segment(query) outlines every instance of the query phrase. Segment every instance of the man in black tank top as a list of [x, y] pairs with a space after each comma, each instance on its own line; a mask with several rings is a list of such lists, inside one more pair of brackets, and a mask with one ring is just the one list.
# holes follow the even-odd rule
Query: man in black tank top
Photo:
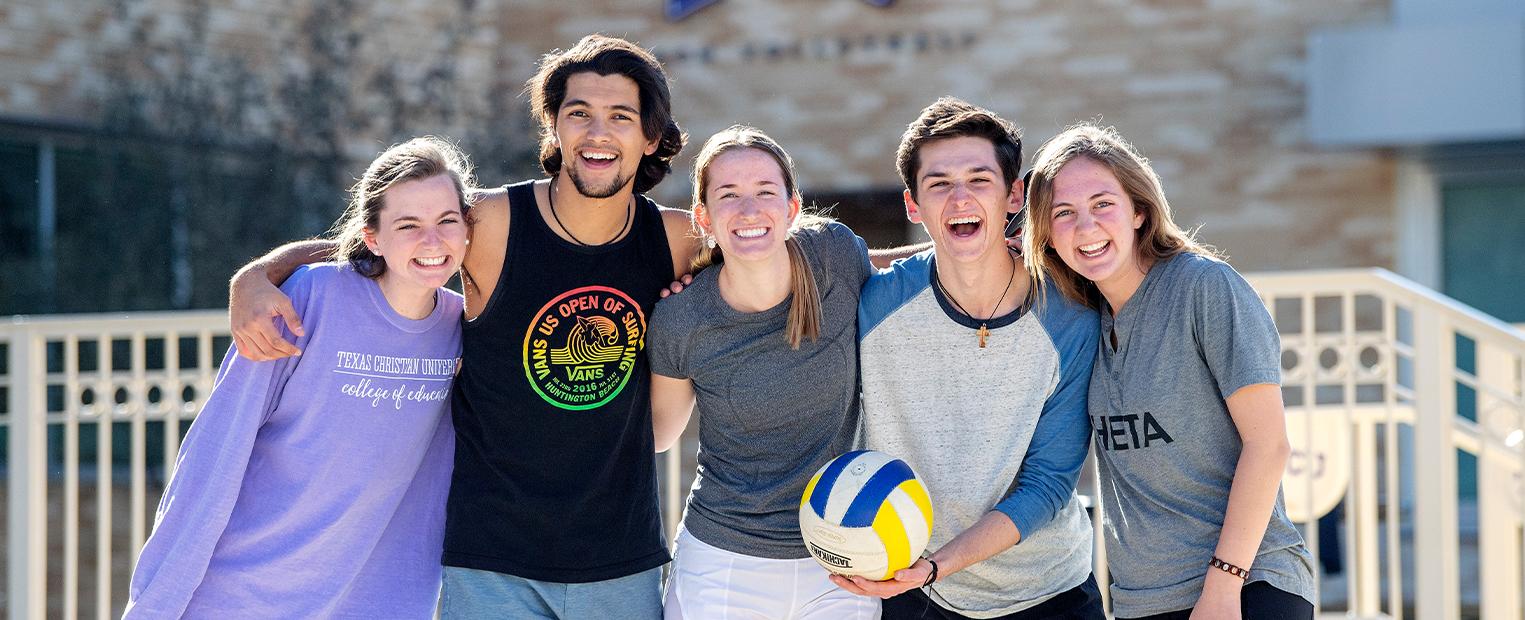
[[[455, 465], [447, 509], [442, 617], [660, 618], [660, 566], [668, 560], [658, 506], [645, 343], [645, 325], [662, 288], [683, 272], [697, 249], [687, 212], [662, 208], [640, 194], [661, 181], [686, 138], [671, 117], [667, 76], [651, 53], [623, 40], [593, 35], [566, 51], [546, 56], [529, 86], [532, 109], [542, 128], [541, 162], [549, 177], [483, 192], [472, 207], [471, 244], [461, 269], [467, 304], [461, 370], [454, 383]], [[272, 329], [270, 318], [279, 314], [298, 333], [300, 322], [275, 286], [300, 264], [322, 259], [332, 242], [292, 243], [251, 264], [235, 277], [230, 311], [240, 351], [253, 360], [273, 359], [297, 352]]]

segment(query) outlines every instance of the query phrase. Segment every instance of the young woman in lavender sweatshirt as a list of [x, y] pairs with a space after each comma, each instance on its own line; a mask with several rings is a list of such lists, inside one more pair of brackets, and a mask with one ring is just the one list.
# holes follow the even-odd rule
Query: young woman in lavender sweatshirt
[[338, 226], [341, 241], [334, 262], [306, 266], [283, 284], [306, 328], [293, 335], [302, 355], [269, 362], [251, 362], [230, 349], [222, 363], [214, 387], [181, 447], [176, 470], [158, 508], [154, 530], [141, 553], [133, 575], [125, 618], [378, 618], [429, 618], [438, 594], [444, 513], [454, 447], [448, 396], [458, 362], [462, 297], [442, 287], [457, 270], [467, 244], [464, 197], [471, 182], [468, 162], [455, 147], [437, 138], [420, 138], [390, 148], [370, 164]]

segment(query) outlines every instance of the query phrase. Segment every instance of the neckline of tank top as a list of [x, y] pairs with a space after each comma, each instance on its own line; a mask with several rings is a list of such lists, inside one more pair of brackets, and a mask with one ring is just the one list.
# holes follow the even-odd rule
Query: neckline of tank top
[[[557, 234], [539, 210], [534, 180], [524, 184], [534, 219], [535, 225], [553, 244], [576, 253], [591, 255], [604, 254], [622, 249], [640, 234], [645, 221], [643, 202], [652, 202], [642, 194], [632, 194], [635, 212], [631, 215], [629, 228], [623, 236], [606, 244], [594, 245], [581, 245], [572, 242]], [[512, 236], [512, 222], [509, 229]], [[510, 201], [514, 200], [511, 194]]]
[[548, 209], [557, 225], [565, 234], [567, 239], [580, 246], [589, 247], [611, 243], [625, 237], [627, 233], [631, 230], [636, 203], [634, 193], [622, 210], [623, 216], [621, 226], [614, 236], [609, 241], [598, 244], [590, 244], [579, 239], [560, 219], [555, 209], [554, 196], [556, 192], [556, 182], [560, 175], [552, 176], [547, 195]]

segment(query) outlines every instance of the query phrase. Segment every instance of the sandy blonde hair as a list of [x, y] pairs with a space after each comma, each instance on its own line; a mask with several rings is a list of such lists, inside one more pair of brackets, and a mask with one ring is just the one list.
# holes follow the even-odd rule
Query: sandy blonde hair
[[1193, 232], [1181, 228], [1174, 221], [1159, 178], [1146, 158], [1113, 128], [1083, 123], [1068, 128], [1041, 146], [1037, 152], [1027, 190], [1028, 205], [1026, 217], [1023, 250], [1029, 272], [1040, 281], [1051, 277], [1056, 287], [1064, 296], [1092, 308], [1100, 308], [1101, 298], [1096, 285], [1070, 268], [1050, 246], [1052, 239], [1053, 181], [1063, 167], [1076, 159], [1087, 159], [1105, 167], [1116, 177], [1138, 213], [1145, 217], [1136, 234], [1135, 258], [1145, 265], [1186, 252], [1218, 257], [1216, 249], [1196, 241]]

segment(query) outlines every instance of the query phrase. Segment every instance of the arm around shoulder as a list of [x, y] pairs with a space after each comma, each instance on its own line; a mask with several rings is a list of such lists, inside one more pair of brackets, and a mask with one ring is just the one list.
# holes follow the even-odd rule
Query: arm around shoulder
[[875, 269], [886, 269], [895, 261], [912, 256], [932, 248], [932, 242], [929, 241], [892, 248], [870, 250], [868, 254], [871, 263]]
[[876, 270], [865, 241], [849, 227], [841, 222], [834, 221], [825, 225], [818, 237], [822, 240], [816, 242], [825, 249], [821, 253], [826, 256], [827, 269], [835, 273], [845, 275], [860, 287]]
[[505, 187], [476, 191], [468, 216], [468, 244], [461, 271], [467, 318], [473, 319], [481, 314], [493, 293], [505, 263], [511, 211]]
[[300, 354], [300, 350], [281, 336], [272, 319], [280, 317], [292, 333], [299, 336], [304, 333], [300, 318], [292, 306], [290, 298], [276, 288], [301, 266], [329, 259], [336, 248], [335, 241], [312, 239], [285, 244], [237, 271], [230, 284], [229, 318], [233, 339], [241, 355], [252, 361], [267, 361]]
[[673, 262], [674, 278], [690, 273], [692, 263], [700, 248], [700, 238], [694, 229], [689, 211], [664, 207], [659, 207]]

